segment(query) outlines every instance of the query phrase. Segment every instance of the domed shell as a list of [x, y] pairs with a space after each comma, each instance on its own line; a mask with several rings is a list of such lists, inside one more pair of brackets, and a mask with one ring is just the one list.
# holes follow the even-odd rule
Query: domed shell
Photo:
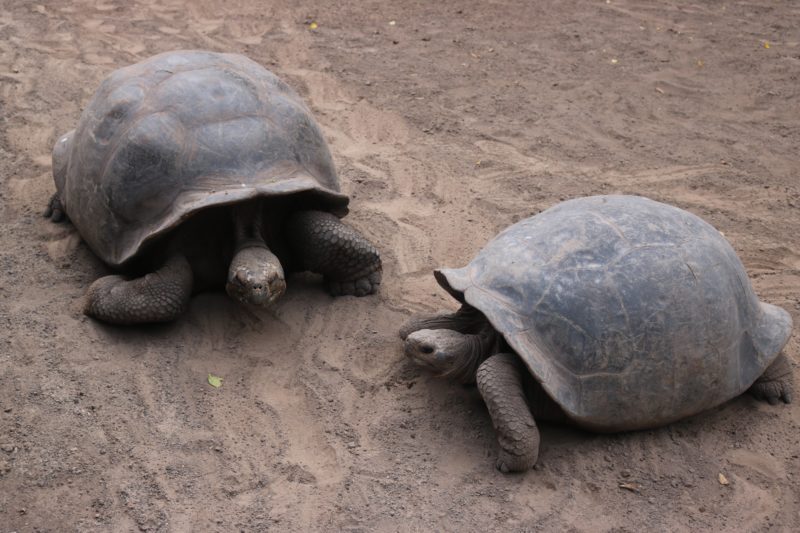
[[328, 210], [340, 216], [346, 215], [348, 198], [342, 194], [329, 150], [311, 114], [295, 92], [270, 72], [244, 56], [197, 51], [181, 51], [162, 54], [114, 72], [102, 83], [82, 115], [76, 129], [58, 140], [53, 152], [53, 168], [57, 188], [67, 214], [93, 251], [109, 265], [118, 266], [135, 256], [144, 244], [202, 208], [242, 201], [249, 198], [304, 193], [314, 208]]
[[438, 282], [455, 297], [481, 310], [526, 364], [546, 391], [578, 425], [601, 431], [640, 429], [665, 424], [715, 406], [743, 393], [762, 373], [786, 344], [793, 324], [786, 310], [757, 300], [742, 264], [729, 244], [717, 230], [689, 212], [641, 197], [629, 196], [594, 196], [567, 201], [509, 227], [486, 245], [468, 266], [460, 269], [442, 269], [435, 273]]

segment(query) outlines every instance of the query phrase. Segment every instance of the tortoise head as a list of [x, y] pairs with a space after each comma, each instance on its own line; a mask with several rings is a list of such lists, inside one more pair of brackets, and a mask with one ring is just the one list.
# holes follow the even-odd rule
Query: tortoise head
[[464, 383], [471, 383], [475, 381], [475, 373], [481, 362], [491, 355], [491, 347], [494, 343], [494, 335], [488, 334], [468, 334], [449, 329], [421, 329], [408, 334], [405, 339], [405, 353], [414, 363], [427, 368], [435, 372], [437, 376], [447, 378]]
[[254, 246], [241, 249], [234, 257], [229, 268], [226, 291], [232, 298], [245, 303], [258, 306], [266, 306], [271, 304], [283, 294], [286, 288], [283, 269], [278, 258], [264, 246]]
[[428, 368], [439, 374], [446, 374], [455, 367], [460, 366], [459, 362], [469, 356], [469, 347], [464, 334], [448, 329], [422, 329], [409, 334], [405, 340], [405, 354], [415, 363]]

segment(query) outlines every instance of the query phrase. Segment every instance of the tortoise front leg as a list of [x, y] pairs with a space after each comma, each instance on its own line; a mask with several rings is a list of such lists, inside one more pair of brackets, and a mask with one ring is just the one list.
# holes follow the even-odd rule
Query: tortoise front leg
[[780, 354], [774, 361], [756, 381], [749, 390], [752, 395], [758, 399], [766, 401], [772, 405], [778, 404], [780, 400], [787, 404], [792, 402], [793, 376], [792, 370], [788, 359], [785, 354]]
[[192, 270], [186, 258], [178, 253], [169, 259], [163, 267], [142, 277], [129, 280], [117, 275], [105, 276], [95, 281], [88, 290], [84, 309], [84, 313], [102, 321], [115, 324], [133, 324], [172, 321], [186, 310], [191, 294], [193, 282]]
[[319, 211], [299, 211], [289, 216], [286, 229], [288, 242], [302, 269], [323, 274], [332, 295], [349, 295], [364, 296], [377, 292], [382, 276], [382, 264], [378, 251], [365, 237], [330, 213]]
[[538, 430], [525, 396], [523, 382], [524, 370], [518, 358], [511, 353], [501, 353], [490, 357], [479, 366], [476, 377], [478, 389], [487, 407], [496, 432], [500, 450], [496, 465], [501, 472], [523, 472], [534, 466], [538, 457], [540, 438]]

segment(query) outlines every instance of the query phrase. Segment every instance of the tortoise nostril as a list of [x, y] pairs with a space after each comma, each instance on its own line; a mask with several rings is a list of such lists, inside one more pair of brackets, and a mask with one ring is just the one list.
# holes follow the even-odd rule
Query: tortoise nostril
[[263, 286], [262, 284], [255, 284], [254, 286], [253, 284], [253, 289], [256, 290], [262, 290]]

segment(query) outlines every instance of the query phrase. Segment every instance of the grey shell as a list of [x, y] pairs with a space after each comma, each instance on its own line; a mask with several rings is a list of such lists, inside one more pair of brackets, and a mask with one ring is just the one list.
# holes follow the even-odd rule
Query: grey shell
[[146, 242], [170, 229], [196, 211], [211, 206], [230, 204], [251, 198], [303, 193], [320, 208], [344, 217], [349, 199], [342, 194], [329, 150], [311, 114], [295, 92], [265, 68], [240, 55], [192, 51], [181, 51], [162, 54], [115, 71], [102, 83], [82, 115], [76, 129], [57, 140], [53, 153], [53, 167], [57, 190], [67, 214], [93, 251], [109, 265], [118, 266], [135, 256]]
[[791, 317], [784, 309], [757, 300], [742, 264], [730, 245], [716, 229], [689, 212], [641, 197], [627, 196], [596, 196], [567, 201], [510, 227], [489, 242], [465, 268], [436, 270], [437, 281], [455, 297], [481, 310], [517, 353], [547, 392], [577, 424], [599, 431], [638, 429], [665, 424], [715, 406], [741, 394], [759, 377], [787, 343], [792, 327]]

